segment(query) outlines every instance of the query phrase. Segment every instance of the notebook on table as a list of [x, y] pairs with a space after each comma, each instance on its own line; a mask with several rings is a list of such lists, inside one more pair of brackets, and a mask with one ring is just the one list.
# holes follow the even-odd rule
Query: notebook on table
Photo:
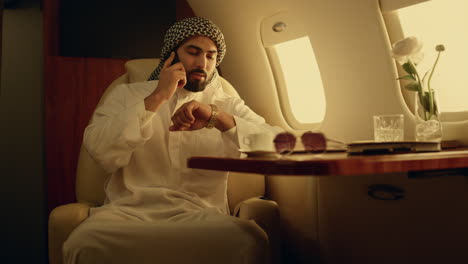
[[430, 152], [441, 151], [441, 144], [438, 142], [432, 142], [410, 141], [388, 142], [362, 141], [355, 141], [348, 144], [347, 152], [350, 154], [380, 154], [403, 153]]

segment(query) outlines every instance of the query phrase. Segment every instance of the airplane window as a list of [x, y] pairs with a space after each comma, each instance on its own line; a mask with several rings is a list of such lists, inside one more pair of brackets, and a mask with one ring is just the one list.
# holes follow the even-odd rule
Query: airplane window
[[436, 69], [432, 79], [432, 86], [436, 91], [436, 93], [439, 98], [439, 106], [442, 112], [449, 112], [464, 111], [468, 110], [468, 104], [466, 99], [468, 96], [468, 76], [465, 63], [468, 62], [468, 35], [463, 30], [468, 27], [468, 16], [465, 15], [468, 8], [468, 1], [464, 0], [451, 0], [437, 1], [433, 0], [398, 10], [399, 17], [405, 36], [416, 36], [424, 43], [424, 59], [417, 67], [421, 69], [429, 69], [433, 64], [437, 54], [434, 47], [439, 44], [444, 44], [446, 50], [442, 53]]
[[[279, 91], [281, 98], [283, 112], [290, 125], [294, 128], [305, 128], [304, 125], [321, 122], [325, 114], [325, 102], [324, 91], [320, 73], [310, 41], [307, 36], [274, 45], [268, 49], [275, 54], [269, 58], [276, 58], [280, 67], [276, 72], [277, 78], [284, 80], [278, 84], [279, 89], [284, 91]], [[292, 117], [288, 116], [292, 113]]]

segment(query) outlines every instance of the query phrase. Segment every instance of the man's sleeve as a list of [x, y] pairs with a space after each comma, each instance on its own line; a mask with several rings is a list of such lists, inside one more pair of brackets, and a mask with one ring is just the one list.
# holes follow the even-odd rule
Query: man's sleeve
[[95, 111], [91, 121], [84, 133], [84, 145], [93, 158], [97, 160], [106, 171], [112, 172], [128, 164], [132, 154], [135, 149], [143, 145], [153, 134], [152, 122], [151, 121], [156, 113], [145, 110], [144, 100], [136, 97], [128, 92], [128, 84], [122, 84], [117, 87], [108, 95], [106, 99]]

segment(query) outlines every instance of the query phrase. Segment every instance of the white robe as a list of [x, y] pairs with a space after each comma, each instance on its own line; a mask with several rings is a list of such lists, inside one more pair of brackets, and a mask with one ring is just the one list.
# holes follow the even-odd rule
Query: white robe
[[[223, 242], [218, 242], [218, 247], [232, 248], [231, 239], [241, 246], [232, 249], [234, 256], [220, 255], [224, 259], [228, 257], [238, 261], [233, 263], [250, 263], [249, 259], [259, 259], [251, 255], [264, 241], [264, 235], [245, 230], [254, 230], [238, 219], [228, 216], [229, 212], [227, 200], [227, 172], [190, 169], [186, 167], [187, 159], [192, 156], [239, 156], [237, 149], [244, 148], [242, 138], [249, 133], [268, 132], [276, 133], [280, 130], [266, 124], [264, 119], [256, 114], [240, 99], [226, 94], [221, 88], [219, 80], [215, 80], [205, 91], [196, 93], [189, 92], [183, 89], [178, 89], [172, 98], [163, 104], [156, 113], [145, 111], [144, 100], [157, 86], [158, 81], [119, 85], [107, 96], [105, 101], [96, 110], [90, 124], [85, 130], [84, 143], [87, 150], [112, 175], [105, 186], [106, 200], [104, 205], [91, 210], [90, 215], [70, 236], [64, 246], [64, 256], [66, 263], [89, 263], [90, 259], [97, 263], [123, 263], [135, 257], [132, 253], [125, 253], [125, 248], [137, 247], [141, 258], [134, 263], [159, 263], [144, 260], [166, 259], [163, 251], [139, 244], [134, 241], [159, 241], [160, 237], [154, 234], [187, 228], [188, 237], [179, 232], [174, 232], [173, 239], [185, 241], [185, 248], [200, 247], [201, 236], [220, 234], [219, 232], [237, 233]], [[203, 129], [195, 131], [170, 132], [171, 116], [181, 105], [192, 100], [215, 104], [224, 111], [233, 115], [236, 123], [235, 127], [223, 133], [216, 129]], [[115, 245], [119, 238], [127, 243]], [[211, 234], [194, 230], [212, 230]], [[182, 252], [182, 256], [195, 257], [190, 254]], [[208, 249], [209, 242], [204, 248], [212, 252], [215, 248]]]

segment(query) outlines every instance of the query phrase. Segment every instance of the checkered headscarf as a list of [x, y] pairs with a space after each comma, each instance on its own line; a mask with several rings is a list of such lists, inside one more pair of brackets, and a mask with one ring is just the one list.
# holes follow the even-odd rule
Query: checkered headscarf
[[178, 21], [169, 28], [164, 37], [164, 43], [160, 57], [160, 62], [157, 68], [153, 71], [148, 80], [159, 80], [159, 74], [165, 61], [173, 50], [185, 40], [190, 37], [195, 36], [204, 36], [209, 38], [214, 42], [217, 47], [216, 68], [221, 63], [226, 51], [226, 47], [223, 34], [219, 28], [211, 21], [207, 19], [199, 17], [191, 17]]

